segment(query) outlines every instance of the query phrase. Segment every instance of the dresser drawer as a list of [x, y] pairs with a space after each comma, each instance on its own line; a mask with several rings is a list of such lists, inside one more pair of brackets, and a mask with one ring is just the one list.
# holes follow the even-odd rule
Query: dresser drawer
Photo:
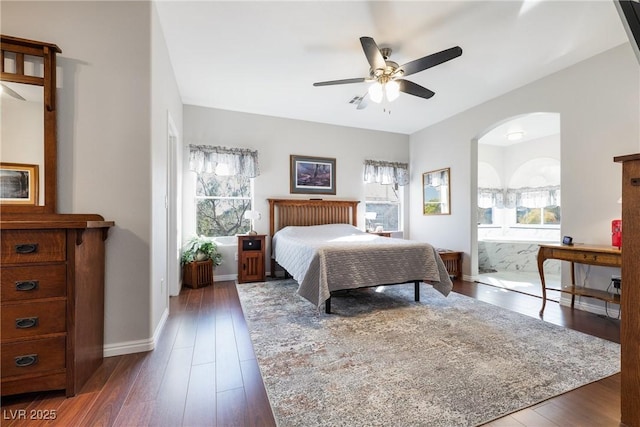
[[66, 233], [62, 230], [2, 230], [1, 235], [1, 247], [0, 260], [3, 264], [9, 264], [56, 261], [64, 261], [66, 258]]
[[618, 254], [598, 253], [587, 251], [570, 251], [555, 249], [552, 252], [551, 258], [573, 262], [578, 263], [582, 263], [594, 265], [611, 266], [621, 266], [621, 258]]
[[2, 344], [1, 366], [3, 378], [15, 375], [31, 374], [63, 369], [65, 368], [65, 336], [61, 336], [52, 338], [31, 340], [14, 343], [8, 343]]
[[63, 296], [66, 296], [66, 268], [65, 264], [54, 264], [52, 265], [44, 265], [17, 267], [3, 267], [0, 273], [1, 292], [0, 301], [6, 302], [11, 301]]
[[32, 301], [24, 303], [6, 304], [2, 304], [2, 310], [1, 317], [2, 321], [1, 330], [1, 338], [3, 342], [9, 340], [19, 338], [33, 337], [39, 335], [55, 333], [63, 333], [66, 329], [66, 300], [49, 300], [47, 301]]

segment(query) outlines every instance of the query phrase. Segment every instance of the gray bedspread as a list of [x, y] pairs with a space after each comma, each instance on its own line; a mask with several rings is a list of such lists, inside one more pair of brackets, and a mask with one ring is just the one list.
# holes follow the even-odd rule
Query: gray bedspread
[[332, 291], [380, 285], [402, 283], [419, 280], [432, 284], [436, 290], [447, 296], [453, 286], [445, 266], [436, 250], [428, 243], [392, 238], [382, 237], [364, 232], [348, 224], [325, 225], [300, 227], [286, 227], [276, 233], [273, 239], [273, 252], [276, 262], [289, 272], [299, 284], [298, 293], [319, 308], [329, 297]]

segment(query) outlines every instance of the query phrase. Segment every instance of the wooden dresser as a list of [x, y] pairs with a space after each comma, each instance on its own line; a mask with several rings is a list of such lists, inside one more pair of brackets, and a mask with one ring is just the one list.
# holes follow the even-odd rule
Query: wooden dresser
[[621, 425], [630, 426], [640, 426], [640, 420], [640, 274], [640, 154], [615, 157], [614, 161], [622, 163], [622, 222], [623, 226], [622, 239], [622, 247], [621, 322]]
[[115, 225], [98, 215], [62, 214], [3, 215], [0, 222], [1, 298], [1, 390], [4, 395], [46, 390], [64, 389], [67, 396], [73, 396], [100, 365], [103, 359], [105, 242], [109, 227]]
[[[0, 78], [4, 85], [11, 85], [16, 93], [42, 93], [41, 112], [33, 117], [19, 108], [11, 110], [20, 120], [3, 122], [3, 154], [8, 151], [0, 167], [11, 167], [3, 172], [0, 190], [0, 305], [1, 395], [50, 390], [65, 390], [67, 396], [74, 396], [103, 360], [105, 244], [109, 228], [115, 224], [96, 214], [59, 214], [57, 210], [57, 169], [56, 54], [62, 52], [56, 44], [0, 35]], [[22, 137], [35, 129], [42, 132], [42, 140]], [[3, 109], [14, 109], [17, 104], [3, 101]], [[24, 172], [9, 170], [20, 166]]]

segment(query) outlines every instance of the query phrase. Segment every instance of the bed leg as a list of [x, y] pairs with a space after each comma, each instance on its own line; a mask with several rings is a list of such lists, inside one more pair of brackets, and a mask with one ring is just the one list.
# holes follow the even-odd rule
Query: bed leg
[[414, 281], [414, 298], [416, 302], [420, 301], [420, 281]]
[[331, 297], [329, 297], [325, 302], [325, 313], [327, 314], [331, 314]]

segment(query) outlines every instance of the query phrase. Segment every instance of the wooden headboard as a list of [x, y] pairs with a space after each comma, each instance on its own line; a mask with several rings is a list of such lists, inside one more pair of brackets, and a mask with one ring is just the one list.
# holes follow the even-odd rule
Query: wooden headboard
[[346, 223], [357, 227], [357, 206], [360, 201], [325, 200], [281, 199], [269, 199], [270, 238], [278, 231], [287, 226], [306, 226], [327, 224]]
[[[267, 199], [269, 203], [270, 238], [273, 238], [274, 234], [281, 229], [287, 226], [305, 226], [329, 224], [338, 224], [347, 223], [357, 227], [357, 206], [360, 201], [324, 200], [284, 199]], [[275, 278], [275, 260], [271, 257], [271, 276]]]

